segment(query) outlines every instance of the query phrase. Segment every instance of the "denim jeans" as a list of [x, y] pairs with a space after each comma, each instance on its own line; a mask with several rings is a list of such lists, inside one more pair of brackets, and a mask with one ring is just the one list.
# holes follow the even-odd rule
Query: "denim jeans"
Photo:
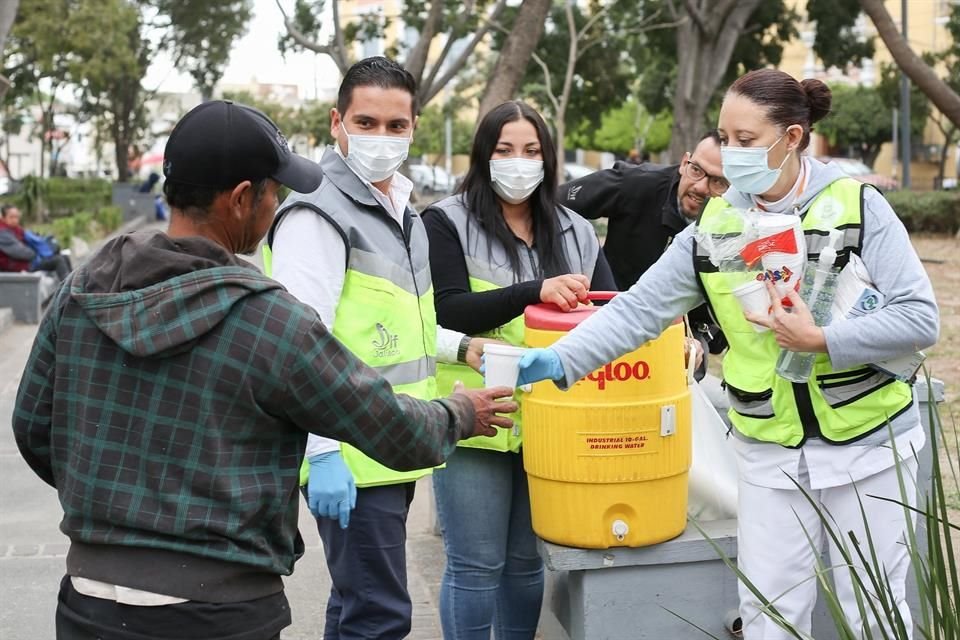
[[446, 554], [446, 566], [440, 592], [440, 613], [444, 638], [451, 640], [489, 640], [492, 628], [498, 640], [529, 640], [535, 636], [543, 594], [543, 564], [537, 552], [535, 535], [532, 530], [528, 489], [521, 454], [461, 447], [448, 459], [446, 468], [433, 473], [433, 484]]

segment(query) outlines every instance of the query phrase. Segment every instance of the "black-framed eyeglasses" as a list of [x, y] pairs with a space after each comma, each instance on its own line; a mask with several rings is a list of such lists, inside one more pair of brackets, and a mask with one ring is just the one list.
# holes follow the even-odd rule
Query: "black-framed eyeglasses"
[[725, 177], [708, 174], [705, 170], [692, 160], [688, 160], [686, 166], [686, 174], [690, 179], [697, 181], [708, 178], [708, 188], [712, 196], [721, 196], [731, 186]]

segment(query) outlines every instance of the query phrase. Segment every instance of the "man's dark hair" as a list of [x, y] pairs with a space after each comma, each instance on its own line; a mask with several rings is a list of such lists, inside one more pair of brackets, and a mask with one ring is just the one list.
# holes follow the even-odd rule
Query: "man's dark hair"
[[721, 145], [721, 139], [718, 130], [714, 128], [707, 131], [702, 135], [698, 141], [698, 144], [703, 141], [709, 138], [713, 140], [718, 146]]
[[[232, 191], [233, 187], [217, 188], [190, 185], [168, 180], [163, 185], [164, 195], [169, 206], [180, 213], [196, 221], [202, 221], [208, 218], [212, 204], [221, 193]], [[255, 204], [259, 202], [267, 185], [269, 177], [252, 183]]]
[[17, 208], [15, 204], [5, 203], [0, 206], [0, 217], [5, 218], [9, 210]]
[[538, 112], [522, 101], [510, 101], [497, 106], [485, 115], [478, 126], [471, 150], [470, 167], [458, 192], [464, 194], [470, 214], [476, 218], [483, 229], [499, 241], [506, 253], [515, 274], [519, 274], [521, 261], [515, 237], [503, 218], [502, 208], [492, 185], [490, 162], [500, 138], [503, 127], [509, 123], [525, 119], [533, 126], [538, 135], [543, 161], [544, 179], [529, 198], [533, 219], [533, 235], [540, 259], [541, 276], [547, 278], [568, 273], [570, 269], [558, 237], [559, 224], [556, 204], [557, 174], [557, 151], [547, 126]]
[[375, 86], [384, 89], [402, 89], [410, 93], [412, 100], [412, 113], [415, 117], [419, 112], [416, 82], [413, 76], [395, 61], [382, 56], [375, 56], [359, 61], [350, 67], [344, 77], [339, 88], [337, 103], [337, 110], [342, 118], [351, 104], [354, 87]]

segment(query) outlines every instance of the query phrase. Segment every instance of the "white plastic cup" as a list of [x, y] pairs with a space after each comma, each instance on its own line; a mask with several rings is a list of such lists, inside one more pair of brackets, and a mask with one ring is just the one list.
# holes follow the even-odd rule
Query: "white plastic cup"
[[[758, 315], [769, 315], [770, 307], [770, 298], [764, 281], [758, 280], [752, 280], [734, 289], [733, 293], [738, 300], [745, 314], [749, 312]], [[769, 330], [767, 327], [751, 322], [750, 323], [756, 332], [764, 332]]]
[[484, 347], [484, 369], [485, 387], [490, 388], [502, 386], [516, 388], [519, 371], [519, 361], [526, 349], [509, 345], [494, 344], [486, 343]]
[[804, 242], [804, 239], [801, 222], [798, 216], [785, 214], [775, 214], [765, 213], [758, 218], [757, 225], [758, 238], [764, 238], [778, 234], [790, 229], [794, 229], [794, 235], [797, 242], [798, 249], [802, 251]]
[[760, 238], [771, 236], [791, 228], [798, 229], [801, 227], [799, 217], [786, 214], [778, 214], [764, 213], [759, 216], [757, 223], [758, 235]]
[[800, 285], [802, 281], [805, 262], [805, 255], [800, 253], [790, 253], [773, 252], [762, 255], [761, 264], [767, 279], [772, 282], [781, 300], [786, 298], [790, 290], [799, 291]]

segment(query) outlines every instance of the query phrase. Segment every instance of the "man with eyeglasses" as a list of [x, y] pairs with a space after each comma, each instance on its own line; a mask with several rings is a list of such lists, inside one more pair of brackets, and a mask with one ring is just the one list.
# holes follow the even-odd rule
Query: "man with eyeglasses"
[[[675, 235], [695, 221], [708, 197], [722, 195], [729, 186], [722, 173], [719, 135], [715, 129], [704, 134], [693, 151], [685, 153], [679, 165], [633, 164], [618, 161], [611, 169], [599, 171], [559, 186], [559, 202], [587, 219], [608, 218], [608, 230], [603, 249], [620, 290], [626, 290], [635, 283], [644, 272], [658, 260]], [[696, 336], [709, 347], [710, 353], [719, 353], [726, 347], [726, 341], [703, 305], [691, 311], [689, 315]], [[697, 378], [704, 374], [702, 366]]]

